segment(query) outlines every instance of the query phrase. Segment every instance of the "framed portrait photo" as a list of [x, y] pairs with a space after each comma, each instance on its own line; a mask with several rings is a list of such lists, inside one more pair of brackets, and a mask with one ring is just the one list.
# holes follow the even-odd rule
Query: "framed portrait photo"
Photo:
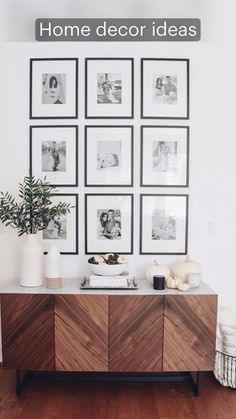
[[66, 255], [78, 255], [78, 194], [54, 194], [52, 202], [56, 205], [60, 202], [70, 203], [73, 208], [71, 208], [70, 213], [57, 217], [53, 220], [51, 220], [47, 228], [41, 232], [41, 237], [45, 253], [47, 253], [53, 240], [57, 243], [60, 253]]
[[85, 61], [85, 118], [113, 118], [133, 118], [133, 86], [134, 82], [133, 75], [133, 58], [87, 58]]
[[78, 126], [60, 125], [62, 126], [44, 126], [30, 126], [30, 175], [39, 178], [43, 178], [46, 176], [47, 180], [54, 186], [63, 187], [71, 187], [78, 186]]
[[154, 186], [161, 187], [187, 187], [189, 184], [189, 127], [185, 126], [141, 126], [141, 186], [145, 186], [150, 187]]
[[106, 187], [113, 186], [133, 186], [133, 126], [118, 126], [85, 126], [85, 186], [102, 186]]
[[170, 59], [148, 58], [143, 58], [141, 61], [141, 118], [158, 119], [189, 119], [189, 59]]
[[188, 246], [188, 195], [172, 195], [162, 194], [158, 195], [148, 194], [142, 194], [140, 202], [140, 254], [153, 254], [174, 255], [187, 254]]
[[78, 118], [78, 58], [36, 58], [30, 60], [30, 119], [61, 119]]
[[133, 252], [133, 194], [85, 194], [85, 254], [107, 253], [132, 254]]

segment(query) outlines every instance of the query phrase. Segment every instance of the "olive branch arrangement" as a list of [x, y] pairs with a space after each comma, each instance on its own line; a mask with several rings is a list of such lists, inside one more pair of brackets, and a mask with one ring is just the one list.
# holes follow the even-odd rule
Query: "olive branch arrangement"
[[55, 206], [52, 202], [52, 197], [54, 194], [56, 188], [50, 185], [50, 183], [46, 181], [46, 177], [42, 180], [31, 177], [25, 177], [23, 183], [19, 183], [19, 198], [21, 198], [21, 202], [17, 203], [16, 198], [9, 193], [0, 192], [0, 219], [4, 225], [18, 229], [18, 235], [21, 236], [24, 234], [35, 234], [39, 231], [44, 230], [48, 225], [51, 220], [58, 216], [66, 215], [66, 213], [70, 213], [71, 205], [67, 203], [60, 202]]

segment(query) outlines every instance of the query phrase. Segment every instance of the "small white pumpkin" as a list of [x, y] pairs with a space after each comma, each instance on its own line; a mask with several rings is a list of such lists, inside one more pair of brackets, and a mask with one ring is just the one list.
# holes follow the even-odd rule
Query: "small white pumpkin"
[[168, 277], [169, 279], [170, 273], [169, 269], [167, 266], [160, 264], [158, 264], [156, 260], [153, 261], [155, 262], [151, 265], [147, 267], [145, 274], [147, 280], [152, 284], [153, 284], [153, 277], [156, 275], [164, 276], [166, 280]]
[[188, 254], [185, 261], [183, 261], [177, 262], [172, 269], [174, 275], [180, 277], [183, 281], [187, 283], [189, 274], [194, 274], [196, 273], [200, 275], [202, 274], [202, 268], [199, 262], [192, 260], [190, 260], [190, 256]]
[[126, 264], [130, 261], [129, 260], [127, 256], [120, 255], [122, 256], [119, 256], [117, 260], [119, 264]]
[[183, 292], [189, 290], [190, 289], [190, 285], [186, 283], [182, 283], [178, 286], [178, 290], [183, 291]]
[[104, 263], [104, 259], [102, 255], [98, 255], [94, 256], [94, 259], [97, 264], [103, 264]]
[[182, 282], [181, 278], [175, 277], [169, 277], [166, 281], [167, 288], [173, 289], [177, 289], [182, 283]]

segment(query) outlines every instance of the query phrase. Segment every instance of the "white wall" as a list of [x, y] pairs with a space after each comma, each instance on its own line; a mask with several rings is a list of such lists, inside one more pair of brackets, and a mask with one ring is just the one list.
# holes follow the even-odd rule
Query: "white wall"
[[4, 40], [13, 41], [34, 41], [34, 20], [39, 17], [61, 17], [68, 18], [72, 17], [89, 18], [137, 18], [144, 17], [185, 18], [196, 17], [201, 18], [203, 22], [207, 22], [208, 24], [204, 31], [204, 38], [209, 38], [208, 26], [209, 28], [209, 20], [214, 10], [218, 7], [215, 0], [178, 0], [119, 0], [115, 2], [108, 0], [49, 0], [40, 0], [40, 2], [32, 2], [32, 0], [1, 0], [0, 8], [2, 9], [0, 15], [0, 35]]
[[[115, 191], [135, 192], [135, 228], [134, 255], [130, 257], [130, 270], [141, 277], [147, 264], [153, 260], [153, 256], [140, 256], [138, 251], [139, 229], [139, 194], [142, 190], [139, 186], [139, 146], [140, 142], [139, 127], [142, 122], [139, 118], [140, 100], [140, 57], [177, 57], [190, 58], [191, 63], [190, 106], [191, 114], [189, 124], [191, 129], [190, 146], [190, 189], [141, 188], [144, 193], [190, 193], [189, 247], [190, 255], [202, 263], [204, 270], [204, 280], [218, 292], [222, 303], [236, 307], [235, 297], [236, 289], [236, 278], [234, 272], [236, 226], [234, 219], [236, 211], [235, 193], [236, 189], [235, 162], [236, 149], [235, 132], [235, 84], [236, 64], [235, 47], [228, 40], [228, 31], [224, 41], [223, 36], [215, 42], [209, 42], [174, 44], [167, 43], [131, 44], [120, 43], [96, 44], [89, 43], [57, 44], [40, 44], [34, 43], [0, 44], [1, 59], [0, 74], [1, 85], [0, 134], [0, 189], [16, 193], [18, 184], [27, 173], [29, 154], [29, 125], [35, 122], [29, 120], [29, 57], [80, 57], [79, 74], [79, 188], [70, 188], [70, 192], [79, 192], [79, 240], [80, 256], [63, 256], [63, 274], [65, 278], [79, 275], [85, 272], [87, 258], [84, 254], [84, 192], [98, 192], [103, 193], [105, 189], [84, 188], [84, 164], [83, 160], [84, 140], [83, 132], [84, 124], [112, 124], [114, 121], [84, 120], [84, 57], [104, 56], [135, 57], [135, 119], [126, 122], [135, 125], [135, 188], [118, 189]], [[17, 278], [18, 272], [18, 254], [20, 242], [13, 230], [5, 230], [0, 236], [0, 286]], [[171, 265], [179, 257], [159, 256], [158, 260]], [[214, 221], [216, 229], [215, 235], [208, 235], [208, 221]], [[183, 121], [167, 121], [168, 124], [183, 124]], [[36, 124], [46, 124], [44, 119]], [[124, 122], [115, 120], [115, 125]], [[51, 120], [49, 124], [59, 122]], [[71, 124], [70, 119], [64, 123]], [[106, 192], [113, 191], [106, 188]]]

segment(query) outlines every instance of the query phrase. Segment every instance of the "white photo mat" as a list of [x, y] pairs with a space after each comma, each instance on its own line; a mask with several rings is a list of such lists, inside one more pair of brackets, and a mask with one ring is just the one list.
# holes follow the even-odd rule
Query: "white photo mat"
[[[117, 59], [113, 58], [109, 59], [99, 59], [87, 58], [86, 63], [86, 118], [133, 118], [133, 59]], [[118, 74], [121, 79], [121, 91], [122, 99], [121, 103], [98, 103], [98, 74]]]
[[[140, 213], [141, 221], [140, 254], [187, 254], [188, 224], [188, 195], [141, 195], [141, 200], [140, 205], [141, 209]], [[175, 218], [175, 239], [165, 239], [153, 240], [153, 218], [155, 214], [155, 211], [160, 211], [167, 218]]]
[[[85, 254], [91, 254], [115, 252], [121, 254], [131, 254], [133, 251], [133, 194], [85, 194], [85, 215], [86, 219], [85, 228]], [[107, 212], [111, 209], [115, 211], [119, 210], [121, 215], [120, 225], [121, 227], [121, 237], [117, 240], [113, 239], [109, 240], [98, 236], [98, 225], [99, 221], [98, 216], [98, 210], [103, 210]]]
[[[61, 234], [58, 234], [57, 224], [54, 225], [53, 221], [51, 221], [47, 229], [41, 232], [41, 238], [45, 254], [49, 249], [53, 240], [55, 240], [60, 252], [63, 254], [78, 254], [78, 194], [55, 194], [52, 198], [53, 205], [56, 205], [60, 202], [64, 202], [70, 204], [74, 207], [70, 209], [70, 213], [68, 213], [64, 216], [60, 217], [60, 220], [62, 220], [62, 229]], [[49, 237], [51, 238], [44, 238]]]
[[[132, 186], [133, 170], [133, 126], [87, 126], [86, 129], [85, 139], [86, 161], [86, 186]], [[99, 159], [101, 159], [101, 165]], [[103, 165], [104, 159], [106, 159]]]
[[[78, 75], [78, 59], [31, 59], [31, 69], [30, 98], [31, 105], [30, 114], [31, 119], [65, 118], [77, 118], [77, 97], [78, 93], [77, 91], [78, 85], [77, 81]], [[43, 103], [42, 92], [42, 82], [44, 74], [55, 75], [63, 75], [63, 79], [65, 80], [65, 90], [64, 94], [65, 98], [65, 103], [57, 104], [47, 104]]]
[[[189, 69], [188, 60], [182, 59], [142, 59], [142, 118], [176, 119], [189, 119]], [[163, 78], [164, 82], [167, 76], [176, 80], [177, 98], [176, 102], [170, 103], [164, 101], [160, 102], [156, 101], [155, 84], [158, 78]]]
[[[188, 185], [189, 143], [189, 127], [165, 126], [141, 126], [141, 167], [142, 177], [141, 182], [142, 186], [180, 186], [184, 187]], [[154, 158], [154, 153], [157, 153], [157, 148], [160, 148], [160, 144], [164, 144], [165, 147], [174, 146], [176, 155], [171, 149], [169, 152], [161, 153], [161, 149], [159, 155], [160, 165], [155, 165]], [[164, 163], [161, 162], [165, 159]]]
[[[78, 126], [67, 126], [30, 126], [30, 173], [37, 178], [44, 178], [45, 176], [50, 183], [55, 186], [77, 186], [78, 180]], [[59, 155], [60, 163], [58, 166], [58, 170], [52, 171], [49, 166], [51, 157], [49, 153], [43, 152], [43, 146], [46, 150], [46, 147], [50, 148], [53, 141], [56, 142], [56, 146], [63, 143], [65, 146], [64, 154]], [[47, 160], [45, 165], [46, 158]]]

